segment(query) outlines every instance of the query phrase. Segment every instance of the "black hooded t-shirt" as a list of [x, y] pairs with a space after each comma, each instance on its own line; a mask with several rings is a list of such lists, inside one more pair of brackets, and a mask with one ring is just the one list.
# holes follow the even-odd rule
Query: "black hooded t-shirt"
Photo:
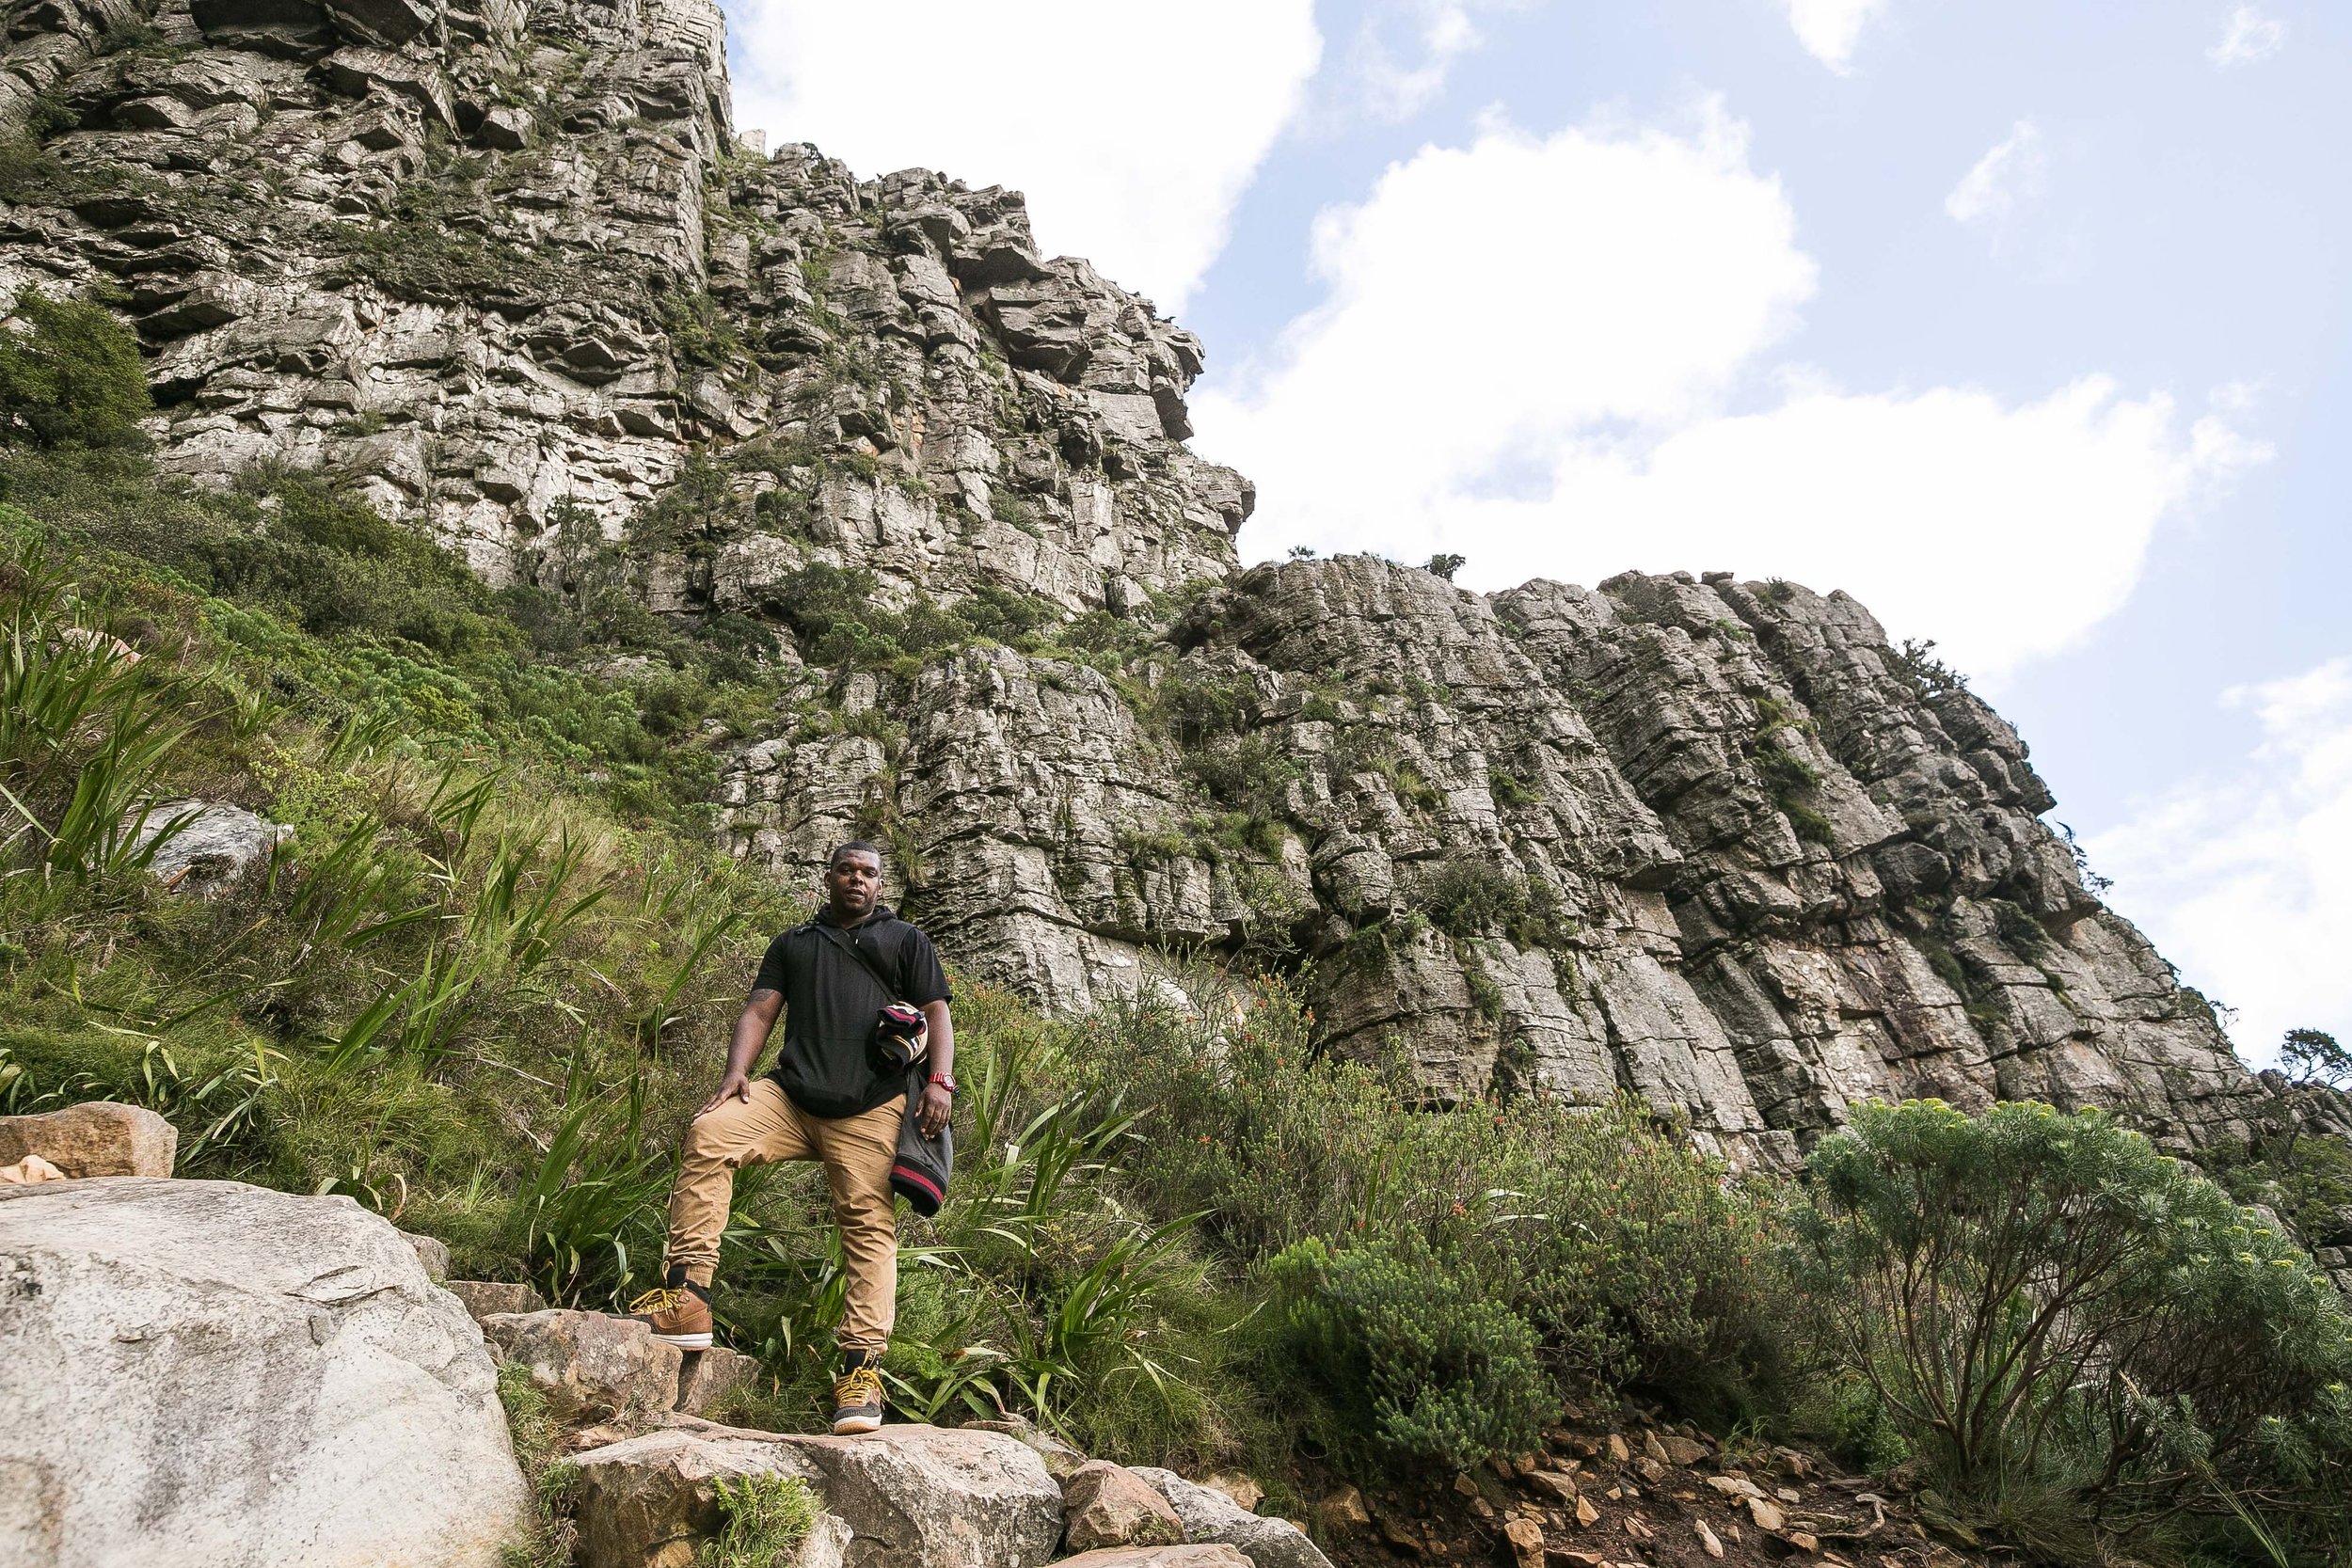
[[785, 1000], [785, 1043], [771, 1075], [803, 1112], [830, 1120], [858, 1115], [907, 1093], [905, 1075], [882, 1071], [871, 1050], [877, 1013], [893, 1000], [921, 1005], [950, 999], [950, 989], [933, 946], [922, 930], [879, 904], [869, 917], [852, 926], [839, 927], [875, 969], [897, 983], [887, 993], [868, 971], [816, 927], [818, 921], [835, 926], [830, 909], [774, 938], [765, 955], [753, 989], [777, 990]]

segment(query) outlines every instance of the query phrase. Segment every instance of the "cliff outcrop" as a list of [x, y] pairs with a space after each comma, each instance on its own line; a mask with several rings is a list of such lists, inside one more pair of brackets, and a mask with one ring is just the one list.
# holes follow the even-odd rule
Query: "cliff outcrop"
[[631, 593], [659, 615], [760, 627], [772, 711], [727, 738], [719, 830], [739, 857], [795, 879], [849, 833], [885, 838], [908, 903], [963, 969], [1069, 1008], [1137, 989], [1168, 952], [1234, 954], [1299, 977], [1340, 1049], [1403, 1052], [1433, 1098], [1535, 1089], [1591, 1099], [1631, 1088], [1734, 1150], [1780, 1162], [1860, 1098], [1932, 1094], [1967, 1107], [2021, 1096], [2122, 1108], [2176, 1147], [2237, 1133], [2260, 1095], [2201, 999], [2088, 886], [2012, 729], [1931, 659], [1899, 649], [1851, 598], [1710, 572], [1471, 594], [1433, 574], [1363, 557], [1240, 568], [1232, 541], [1256, 499], [1247, 480], [1191, 452], [1184, 394], [1203, 364], [1199, 341], [1080, 261], [1038, 251], [1019, 195], [914, 169], [865, 181], [807, 146], [747, 149], [731, 124], [720, 12], [707, 1], [16, 0], [0, 65], [0, 291], [103, 288], [147, 351], [159, 461], [202, 483], [268, 462], [316, 469], [455, 547], [488, 578], [571, 594], [595, 546], [626, 541]]

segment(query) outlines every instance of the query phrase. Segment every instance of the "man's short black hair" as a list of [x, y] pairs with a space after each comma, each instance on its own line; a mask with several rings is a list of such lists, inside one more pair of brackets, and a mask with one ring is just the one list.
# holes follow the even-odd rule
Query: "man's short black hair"
[[862, 852], [873, 856], [879, 868], [882, 863], [882, 855], [878, 847], [872, 843], [861, 840], [844, 842], [832, 850], [828, 858], [828, 870], [837, 863], [845, 854]]

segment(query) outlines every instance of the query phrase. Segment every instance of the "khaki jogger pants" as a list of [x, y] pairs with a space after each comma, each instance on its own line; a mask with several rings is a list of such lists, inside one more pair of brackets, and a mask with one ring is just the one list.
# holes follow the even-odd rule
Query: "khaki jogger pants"
[[841, 1119], [817, 1118], [799, 1109], [771, 1077], [753, 1078], [746, 1100], [729, 1099], [689, 1124], [669, 1210], [668, 1264], [707, 1287], [717, 1265], [721, 1237], [730, 1211], [734, 1171], [742, 1165], [812, 1160], [822, 1162], [842, 1234], [846, 1264], [846, 1310], [837, 1337], [842, 1349], [881, 1351], [886, 1344], [895, 1316], [896, 1259], [895, 1215], [890, 1180], [905, 1103], [896, 1097], [871, 1111]]

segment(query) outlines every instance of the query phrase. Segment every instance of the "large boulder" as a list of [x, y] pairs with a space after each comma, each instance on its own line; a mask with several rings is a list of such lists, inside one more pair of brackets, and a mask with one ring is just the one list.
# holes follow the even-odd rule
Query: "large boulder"
[[801, 1437], [787, 1439], [822, 1471], [828, 1507], [850, 1523], [855, 1536], [846, 1559], [850, 1568], [1034, 1568], [1054, 1557], [1064, 1526], [1061, 1492], [1034, 1450], [1014, 1438], [991, 1433], [907, 1424], [859, 1437]]
[[991, 1432], [916, 1425], [888, 1426], [875, 1433], [854, 1437], [800, 1436], [725, 1427], [681, 1414], [667, 1422], [668, 1432], [709, 1441], [764, 1443], [790, 1450], [814, 1479], [829, 1511], [842, 1519], [853, 1533], [843, 1558], [847, 1568], [1033, 1568], [1053, 1559], [1064, 1527], [1062, 1495], [1036, 1452], [1011, 1436]]
[[526, 1314], [500, 1314], [480, 1319], [482, 1335], [497, 1349], [502, 1361], [527, 1369], [532, 1383], [547, 1396], [549, 1411], [557, 1419], [571, 1422], [642, 1418], [671, 1410], [676, 1402], [682, 1352], [676, 1347], [656, 1339], [646, 1323], [595, 1312], [553, 1308]]
[[297, 1561], [309, 1568], [493, 1568], [528, 1515], [528, 1494], [512, 1454], [491, 1360], [458, 1302], [427, 1282], [414, 1251], [389, 1223], [345, 1198], [295, 1196], [231, 1182], [127, 1179], [0, 1188], [0, 1560], [65, 1568], [276, 1568]]
[[[693, 1560], [697, 1544], [721, 1528], [720, 1482], [769, 1477], [797, 1478], [821, 1489], [822, 1472], [796, 1449], [765, 1433], [700, 1433], [672, 1430], [650, 1433], [581, 1453], [572, 1461], [579, 1477], [580, 1560], [583, 1568], [684, 1568]], [[828, 1512], [803, 1545], [799, 1568], [824, 1568], [839, 1563], [853, 1533], [846, 1523]]]
[[153, 853], [149, 869], [167, 888], [208, 895], [225, 890], [264, 865], [278, 846], [292, 836], [294, 830], [233, 804], [183, 799], [140, 808], [132, 826], [135, 847], [142, 848], [160, 836], [164, 840]]
[[1163, 1468], [1138, 1467], [1133, 1471], [1165, 1497], [1184, 1524], [1188, 1541], [1194, 1544], [1221, 1544], [1237, 1547], [1256, 1568], [1332, 1568], [1325, 1555], [1291, 1522], [1248, 1513], [1222, 1493], [1196, 1483]]
[[159, 1114], [140, 1107], [108, 1101], [88, 1101], [44, 1114], [0, 1117], [0, 1165], [12, 1165], [29, 1156], [40, 1156], [70, 1179], [130, 1176], [169, 1177], [176, 1158], [177, 1129]]

